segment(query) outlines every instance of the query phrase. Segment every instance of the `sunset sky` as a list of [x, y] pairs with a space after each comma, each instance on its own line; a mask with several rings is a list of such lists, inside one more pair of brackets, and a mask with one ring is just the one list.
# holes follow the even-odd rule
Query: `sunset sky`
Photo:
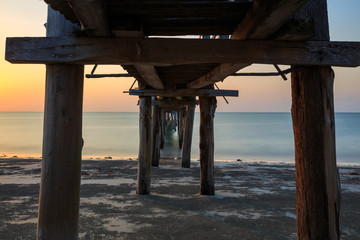
[[[45, 65], [26, 65], [10, 64], [4, 60], [5, 42], [6, 37], [45, 36], [44, 22], [46, 22], [47, 6], [43, 0], [1, 0], [0, 19], [0, 111], [43, 111], [44, 105], [45, 73]], [[279, 77], [231, 77], [218, 84], [220, 88], [239, 90], [239, 98], [229, 98], [230, 105], [225, 104], [224, 99], [218, 98], [218, 111], [265, 112], [289, 112], [291, 107], [291, 94], [290, 80], [285, 82]], [[128, 90], [133, 81], [133, 78], [105, 78], [103, 79], [85, 79], [84, 96], [84, 111], [111, 111], [115, 112], [122, 111], [137, 111], [137, 98], [121, 92]], [[360, 0], [328, 0], [331, 41], [360, 41]], [[356, 68], [335, 68], [335, 112], [360, 112], [360, 67]], [[99, 66], [96, 73], [119, 73], [124, 72], [120, 66]], [[243, 72], [274, 71], [272, 66], [257, 65], [242, 70]], [[85, 72], [89, 74], [93, 66], [86, 66]], [[288, 66], [280, 66], [284, 69]]]

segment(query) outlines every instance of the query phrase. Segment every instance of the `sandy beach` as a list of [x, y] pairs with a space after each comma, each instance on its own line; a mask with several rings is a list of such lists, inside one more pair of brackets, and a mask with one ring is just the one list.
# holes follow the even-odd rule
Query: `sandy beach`
[[[220, 239], [296, 239], [295, 190], [294, 164], [227, 162], [216, 162], [215, 166], [216, 196], [199, 196], [199, 161], [193, 161], [190, 169], [181, 169], [179, 160], [162, 159], [159, 168], [153, 168], [152, 174], [151, 195], [143, 196], [135, 194], [137, 165], [137, 160], [83, 160], [82, 165], [82, 177], [79, 231], [80, 239]], [[41, 166], [41, 159], [27, 159], [0, 159], [0, 239], [35, 239], [38, 197]], [[359, 239], [360, 231], [360, 168], [355, 166], [340, 166], [342, 188], [341, 223], [342, 239]]]

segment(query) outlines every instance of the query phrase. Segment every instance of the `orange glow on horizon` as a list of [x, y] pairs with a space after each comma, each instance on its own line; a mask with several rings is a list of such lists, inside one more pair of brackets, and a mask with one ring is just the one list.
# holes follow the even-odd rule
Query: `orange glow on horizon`
[[[0, 111], [43, 111], [44, 107], [45, 83], [45, 65], [10, 64], [4, 60], [5, 50], [5, 37], [45, 36], [45, 30], [44, 23], [46, 22], [47, 6], [43, 0], [2, 0], [2, 8], [0, 8], [0, 87]], [[289, 73], [289, 80], [285, 82], [279, 77], [230, 77], [217, 85], [222, 89], [230, 89], [239, 90], [239, 98], [228, 98], [230, 104], [227, 105], [223, 99], [219, 96], [217, 111], [266, 112], [289, 112], [291, 108], [291, 82]], [[102, 79], [84, 79], [84, 111], [125, 111], [129, 112], [138, 111], [137, 96], [130, 96], [122, 92], [131, 86], [134, 78], [104, 78]], [[360, 67], [356, 68], [335, 68], [335, 84], [334, 88], [335, 98], [335, 111], [342, 112], [360, 112]], [[329, 16], [337, 16], [330, 20], [330, 31], [334, 36], [342, 30], [351, 29], [356, 29], [356, 26], [343, 28], [339, 24], [349, 15], [347, 11], [341, 12], [335, 9], [338, 2], [329, 0]], [[95, 73], [121, 73], [125, 71], [119, 66], [99, 66]], [[245, 72], [275, 71], [273, 66], [256, 65], [241, 71]], [[345, 37], [352, 40], [360, 39], [359, 31], [351, 31]], [[84, 73], [90, 73], [93, 66], [87, 66]], [[347, 9], [352, 8], [343, 3], [341, 6]], [[353, 14], [351, 19], [359, 18], [358, 14]], [[353, 19], [352, 23], [359, 22]], [[336, 25], [336, 29], [331, 27]], [[282, 69], [287, 68], [282, 65]]]

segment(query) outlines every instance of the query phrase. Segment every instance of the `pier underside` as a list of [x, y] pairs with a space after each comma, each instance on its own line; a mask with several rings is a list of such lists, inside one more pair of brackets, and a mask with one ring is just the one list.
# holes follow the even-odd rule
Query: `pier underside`
[[30, 63], [47, 64], [44, 140], [37, 239], [78, 239], [80, 172], [82, 141], [82, 112], [83, 66], [87, 64], [120, 64], [138, 83], [138, 87], [129, 89], [128, 94], [139, 96], [139, 131], [140, 135], [136, 193], [143, 195], [151, 194], [151, 172], [154, 167], [159, 166], [160, 150], [164, 142], [165, 125], [170, 122], [178, 128], [179, 146], [182, 150], [182, 168], [191, 167], [191, 142], [195, 108], [199, 104], [200, 118], [200, 179], [200, 194], [213, 196], [216, 192], [214, 165], [214, 120], [217, 102], [216, 97], [238, 97], [238, 90], [218, 90], [216, 83], [254, 63], [261, 63], [274, 65], [278, 74], [284, 77], [277, 64], [292, 65], [292, 112], [295, 140], [296, 174], [296, 207], [297, 235], [299, 239], [337, 239], [341, 236], [339, 231], [340, 191], [338, 170], [336, 166], [333, 85], [334, 78], [331, 66], [355, 67], [360, 65], [360, 42], [330, 42], [329, 35], [326, 0], [214, 0], [183, 1], [173, 0], [160, 1], [120, 0], [45, 0], [49, 5], [46, 38], [7, 38], [6, 59], [13, 63]]

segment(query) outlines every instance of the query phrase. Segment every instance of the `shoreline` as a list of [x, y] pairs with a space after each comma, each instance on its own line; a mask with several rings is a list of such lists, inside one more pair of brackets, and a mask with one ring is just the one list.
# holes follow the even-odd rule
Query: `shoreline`
[[[260, 160], [254, 159], [250, 160], [246, 159], [242, 159], [215, 159], [215, 164], [229, 163], [256, 164], [282, 165], [291, 165], [295, 166], [295, 161], [268, 160]], [[124, 160], [137, 161], [138, 157], [136, 156], [123, 156], [101, 155], [93, 155], [89, 156], [83, 156], [81, 161], [109, 161], [113, 160], [115, 161]], [[7, 160], [12, 159], [14, 160], [19, 159], [40, 160], [43, 158], [37, 154], [32, 155], [24, 154], [13, 154], [0, 154], [0, 160]], [[360, 163], [345, 162], [337, 161], [337, 167], [353, 167], [360, 168]], [[181, 160], [181, 158], [173, 157], [175, 158], [167, 157], [161, 157], [162, 160], [170, 159], [175, 160]], [[199, 162], [199, 159], [191, 159], [191, 162]]]
[[[160, 159], [160, 167], [152, 167], [151, 195], [142, 196], [135, 193], [136, 189], [137, 161], [133, 160], [83, 160], [81, 181], [79, 229], [80, 239], [145, 239], [175, 239], [236, 239], [241, 235], [243, 239], [296, 239], [295, 190], [295, 167], [290, 164], [278, 164], [231, 162], [215, 162], [215, 196], [199, 196], [199, 161], [192, 161], [190, 169], [181, 168], [181, 160]], [[0, 235], [7, 239], [31, 239], [35, 238], [41, 165], [41, 159], [0, 159], [0, 213]], [[341, 184], [343, 191], [342, 195], [341, 218], [342, 239], [356, 239], [360, 234], [360, 201], [360, 167], [340, 167]]]

